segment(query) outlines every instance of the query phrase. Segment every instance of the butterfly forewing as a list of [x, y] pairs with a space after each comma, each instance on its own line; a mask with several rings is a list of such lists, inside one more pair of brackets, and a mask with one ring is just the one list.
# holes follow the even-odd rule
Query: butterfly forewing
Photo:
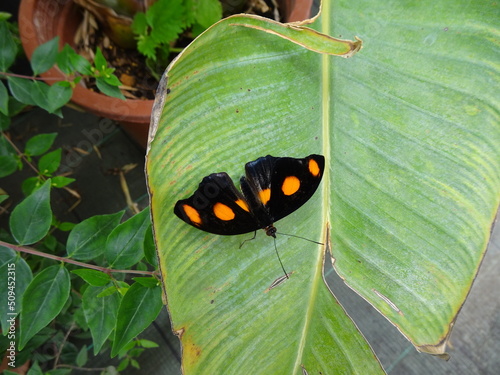
[[298, 159], [286, 157], [277, 159], [271, 178], [271, 195], [267, 205], [270, 215], [275, 222], [296, 210], [309, 200], [317, 189], [321, 180], [324, 170], [325, 161], [323, 156], [314, 154], [302, 159]]

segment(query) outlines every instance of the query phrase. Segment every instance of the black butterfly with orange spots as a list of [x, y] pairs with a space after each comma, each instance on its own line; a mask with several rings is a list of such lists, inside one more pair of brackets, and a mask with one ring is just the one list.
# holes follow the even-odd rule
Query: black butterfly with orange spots
[[325, 160], [322, 155], [313, 154], [301, 159], [286, 157], [275, 157], [268, 155], [246, 164], [245, 169], [246, 175], [240, 178], [241, 192], [237, 190], [231, 178], [224, 172], [211, 174], [203, 179], [195, 193], [189, 198], [177, 201], [174, 212], [180, 219], [197, 228], [207, 232], [222, 235], [234, 235], [252, 232], [263, 228], [268, 236], [275, 237], [276, 229], [273, 224], [277, 221], [293, 212], [307, 202], [317, 189], [321, 181], [324, 172]]

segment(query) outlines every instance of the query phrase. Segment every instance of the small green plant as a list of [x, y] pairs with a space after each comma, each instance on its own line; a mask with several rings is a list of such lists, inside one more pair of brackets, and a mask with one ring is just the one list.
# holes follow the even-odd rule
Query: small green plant
[[157, 0], [145, 13], [139, 12], [135, 14], [132, 25], [132, 29], [136, 37], [138, 51], [155, 62], [159, 59], [166, 59], [171, 51], [180, 52], [181, 48], [174, 49], [171, 45], [182, 33], [191, 28], [193, 37], [198, 35], [214, 23], [221, 19], [222, 15], [222, 6], [218, 0]]
[[[93, 64], [75, 52], [69, 45], [65, 45], [63, 49], [59, 52], [59, 38], [57, 37], [41, 45], [34, 51], [30, 61], [33, 76], [20, 75], [9, 71], [15, 62], [20, 52], [20, 46], [12, 26], [6, 21], [6, 17], [0, 17], [0, 129], [5, 129], [8, 125], [10, 118], [18, 113], [27, 105], [39, 106], [49, 112], [62, 117], [61, 108], [69, 102], [74, 88], [84, 76], [95, 79], [97, 86], [104, 94], [123, 99], [123, 95], [117, 87], [122, 84], [113, 73], [114, 69], [107, 67], [107, 63], [99, 48], [96, 52], [96, 56]], [[67, 79], [62, 81], [58, 81], [50, 85], [42, 81], [38, 76], [56, 65], [66, 75]], [[3, 81], [7, 80], [7, 86]]]
[[146, 57], [146, 66], [157, 80], [163, 72], [171, 58], [170, 54], [181, 51], [183, 46], [176, 46], [175, 41], [182, 36], [188, 39], [192, 39], [216, 22], [222, 18], [223, 10], [219, 0], [160, 0], [153, 2], [145, 12], [141, 12], [137, 3], [125, 1], [112, 3], [98, 0], [75, 0], [78, 4], [93, 14], [99, 21], [103, 27], [104, 32], [120, 47], [126, 49], [135, 48]]
[[[111, 349], [111, 357], [118, 356], [122, 359], [118, 368], [123, 369], [130, 365], [138, 368], [137, 358], [145, 348], [157, 346], [149, 341], [136, 339], [137, 335], [150, 325], [162, 308], [160, 284], [156, 274], [157, 265], [148, 208], [122, 222], [124, 211], [112, 214], [93, 216], [77, 224], [57, 221], [51, 209], [50, 194], [51, 189], [63, 188], [75, 180], [55, 174], [60, 164], [61, 148], [49, 151], [57, 134], [39, 134], [29, 139], [22, 153], [3, 133], [0, 139], [0, 151], [5, 161], [8, 154], [15, 162], [17, 169], [27, 163], [38, 175], [26, 179], [22, 185], [27, 196], [10, 213], [8, 230], [0, 229], [0, 280], [10, 280], [8, 287], [0, 289], [0, 322], [4, 336], [0, 336], [0, 352], [4, 352], [13, 368], [31, 359], [45, 370], [85, 367], [88, 351], [93, 347], [94, 354]], [[76, 339], [92, 339], [92, 345], [77, 346], [72, 342]], [[57, 233], [68, 232], [67, 241], [61, 241]], [[10, 197], [2, 193], [0, 203], [6, 203]], [[48, 346], [58, 348], [49, 354], [43, 349]], [[2, 177], [8, 175], [8, 170], [1, 168]], [[13, 341], [15, 350], [8, 350]], [[130, 279], [126, 275], [137, 275]]]
[[[31, 62], [34, 77], [21, 76], [9, 71], [19, 51], [14, 29], [0, 17], [0, 75], [7, 80], [7, 86], [0, 79], [0, 178], [9, 176], [25, 168], [34, 172], [18, 186], [26, 198], [14, 203], [7, 190], [17, 189], [11, 186], [0, 190], [0, 214], [9, 215], [7, 227], [0, 229], [0, 278], [5, 284], [0, 289], [0, 352], [7, 361], [8, 368], [18, 367], [30, 358], [32, 374], [66, 374], [79, 367], [88, 370], [88, 352], [92, 349], [94, 354], [108, 351], [112, 357], [118, 356], [120, 361], [117, 367], [94, 369], [104, 374], [116, 373], [130, 366], [139, 368], [137, 358], [147, 348], [158, 346], [153, 342], [137, 338], [138, 334], [151, 324], [162, 308], [161, 289], [157, 273], [157, 263], [148, 208], [123, 221], [124, 211], [111, 214], [94, 216], [77, 223], [63, 222], [55, 216], [51, 207], [51, 190], [62, 189], [75, 193], [69, 186], [76, 180], [60, 174], [62, 149], [53, 147], [57, 133], [36, 134], [29, 138], [23, 147], [19, 147], [9, 136], [10, 119], [28, 105], [39, 107], [61, 116], [61, 108], [70, 99], [73, 88], [85, 74], [95, 78], [102, 91], [115, 94], [117, 81], [98, 50], [93, 66], [67, 46], [59, 53], [57, 38], [41, 46], [35, 52]], [[35, 77], [55, 64], [68, 75], [68, 80], [49, 86]]]

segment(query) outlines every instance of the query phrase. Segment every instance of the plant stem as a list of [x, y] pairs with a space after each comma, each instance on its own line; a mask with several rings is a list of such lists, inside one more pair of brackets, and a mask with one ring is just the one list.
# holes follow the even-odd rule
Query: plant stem
[[61, 344], [58, 351], [54, 361], [54, 368], [56, 368], [58, 364], [60, 356], [64, 347], [65, 343], [66, 343], [71, 332], [75, 327], [75, 323], [73, 322], [72, 321], [71, 325], [66, 333], [62, 343]]
[[25, 156], [10, 138], [8, 137], [2, 132], [2, 133], [7, 141], [14, 149], [17, 153], [20, 158], [24, 160], [26, 164], [30, 166], [30, 168], [34, 170], [42, 179], [44, 181], [47, 179], [43, 176], [41, 176], [37, 168], [30, 162], [29, 162]]
[[154, 275], [157, 273], [153, 271], [129, 270], [121, 270], [111, 269], [77, 261], [69, 258], [60, 257], [55, 255], [45, 253], [28, 247], [20, 246], [12, 244], [2, 241], [0, 241], [0, 245], [14, 250], [20, 252], [30, 254], [47, 258], [87, 268], [98, 270], [109, 274], [114, 273], [124, 273], [139, 274]]
[[93, 371], [91, 372], [99, 371], [103, 371], [107, 369], [105, 368], [88, 368], [75, 366], [71, 365], [63, 364], [59, 364], [54, 368], [67, 368], [79, 370], [84, 371]]
[[0, 72], [1, 77], [2, 76], [9, 77], [16, 77], [26, 79], [36, 80], [43, 81], [48, 81], [53, 80], [55, 81], [60, 79], [54, 77], [54, 78], [47, 77], [49, 78], [43, 78], [35, 76], [29, 76], [12, 73], [2, 72]]

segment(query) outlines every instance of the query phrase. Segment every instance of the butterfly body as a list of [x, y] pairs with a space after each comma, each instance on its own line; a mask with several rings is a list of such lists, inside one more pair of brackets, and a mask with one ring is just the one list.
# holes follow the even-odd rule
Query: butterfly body
[[212, 233], [222, 235], [233, 235], [253, 232], [259, 229], [264, 229], [267, 235], [275, 237], [276, 230], [274, 226], [275, 222], [288, 215], [300, 207], [314, 194], [323, 176], [325, 161], [323, 156], [314, 154], [302, 159], [286, 157], [275, 157], [268, 155], [246, 164], [245, 169], [246, 175], [240, 178], [241, 192], [236, 188], [231, 178], [224, 172], [210, 174], [203, 179], [198, 188], [191, 197], [178, 201], [175, 206], [174, 213], [185, 222], [199, 229]]

